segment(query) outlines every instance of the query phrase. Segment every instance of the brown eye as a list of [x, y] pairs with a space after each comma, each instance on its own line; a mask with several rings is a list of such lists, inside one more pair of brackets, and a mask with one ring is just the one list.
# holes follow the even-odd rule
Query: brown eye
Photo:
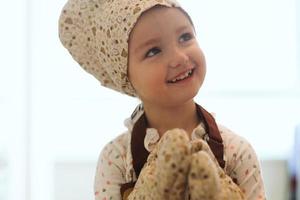
[[145, 55], [145, 58], [152, 57], [161, 52], [161, 50], [159, 48], [155, 47], [153, 48], [152, 48], [148, 51], [147, 52]]
[[185, 42], [190, 40], [193, 39], [194, 36], [190, 33], [185, 33], [181, 35], [179, 39], [179, 42]]

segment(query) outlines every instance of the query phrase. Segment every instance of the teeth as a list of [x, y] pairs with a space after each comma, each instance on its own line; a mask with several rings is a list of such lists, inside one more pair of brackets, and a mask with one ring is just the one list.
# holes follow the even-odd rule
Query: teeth
[[168, 82], [174, 83], [178, 81], [182, 80], [188, 77], [192, 74], [192, 69], [188, 71], [184, 74], [179, 77], [176, 78]]

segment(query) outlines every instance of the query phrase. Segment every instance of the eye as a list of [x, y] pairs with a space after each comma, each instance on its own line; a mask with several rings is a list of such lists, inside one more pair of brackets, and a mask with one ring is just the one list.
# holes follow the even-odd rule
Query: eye
[[193, 39], [194, 35], [193, 37], [193, 34], [189, 33], [185, 33], [181, 35], [179, 39], [179, 42], [185, 42], [190, 40]]
[[147, 52], [145, 55], [145, 58], [152, 57], [161, 52], [161, 50], [157, 47], [153, 47], [155, 48], [152, 48], [148, 51]]

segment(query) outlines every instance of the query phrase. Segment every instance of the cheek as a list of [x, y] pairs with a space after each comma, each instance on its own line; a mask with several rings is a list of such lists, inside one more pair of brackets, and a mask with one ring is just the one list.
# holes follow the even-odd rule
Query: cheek
[[200, 69], [204, 76], [205, 76], [206, 72], [206, 62], [204, 54], [203, 55], [202, 51], [200, 55], [202, 56], [199, 56], [200, 68], [202, 69]]
[[151, 80], [152, 75], [142, 70], [136, 69], [135, 70], [129, 71], [129, 79], [134, 88], [138, 91], [136, 92], [140, 92], [146, 89], [150, 85], [151, 87]]
[[195, 47], [194, 50], [191, 55], [192, 55], [193, 60], [197, 65], [198, 66], [197, 73], [201, 80], [201, 83], [204, 79], [206, 74], [206, 62], [205, 57], [202, 51], [199, 47]]
[[142, 85], [144, 90], [148, 90], [144, 92], [150, 93], [149, 92], [155, 91], [162, 88], [164, 83], [164, 78], [161, 73], [157, 71], [158, 72], [153, 71], [149, 71], [149, 72], [144, 73], [140, 80], [141, 85]]
[[138, 90], [139, 88], [140, 83], [138, 82], [140, 82], [139, 77], [140, 76], [135, 76], [137, 75], [133, 73], [129, 73], [129, 81], [130, 81], [132, 85], [135, 90]]
[[163, 76], [162, 77], [162, 72], [156, 71], [158, 72], [154, 71], [151, 70], [144, 73], [143, 74], [139, 79], [137, 87], [138, 92], [142, 95], [145, 96], [149, 97], [150, 96], [157, 96], [157, 94], [160, 94], [164, 89], [165, 80]]
[[137, 88], [139, 84], [140, 75], [139, 74], [141, 73], [140, 70], [138, 63], [135, 62], [134, 59], [132, 59], [129, 55], [128, 64], [128, 78], [134, 88], [134, 89], [138, 89]]
[[195, 48], [195, 50], [193, 52], [193, 57], [195, 60], [195, 61], [199, 66], [204, 73], [206, 72], [206, 62], [204, 54], [200, 48], [198, 47], [199, 48]]

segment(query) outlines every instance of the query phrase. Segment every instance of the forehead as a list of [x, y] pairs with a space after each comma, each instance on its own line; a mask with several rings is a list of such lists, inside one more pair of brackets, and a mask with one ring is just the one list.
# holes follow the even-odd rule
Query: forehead
[[140, 16], [130, 34], [129, 40], [134, 40], [139, 37], [143, 38], [147, 35], [154, 35], [152, 34], [158, 35], [162, 33], [162, 29], [172, 31], [174, 28], [182, 26], [186, 26], [193, 27], [193, 26], [190, 19], [184, 11], [179, 8], [160, 6], [156, 6], [146, 11]]

